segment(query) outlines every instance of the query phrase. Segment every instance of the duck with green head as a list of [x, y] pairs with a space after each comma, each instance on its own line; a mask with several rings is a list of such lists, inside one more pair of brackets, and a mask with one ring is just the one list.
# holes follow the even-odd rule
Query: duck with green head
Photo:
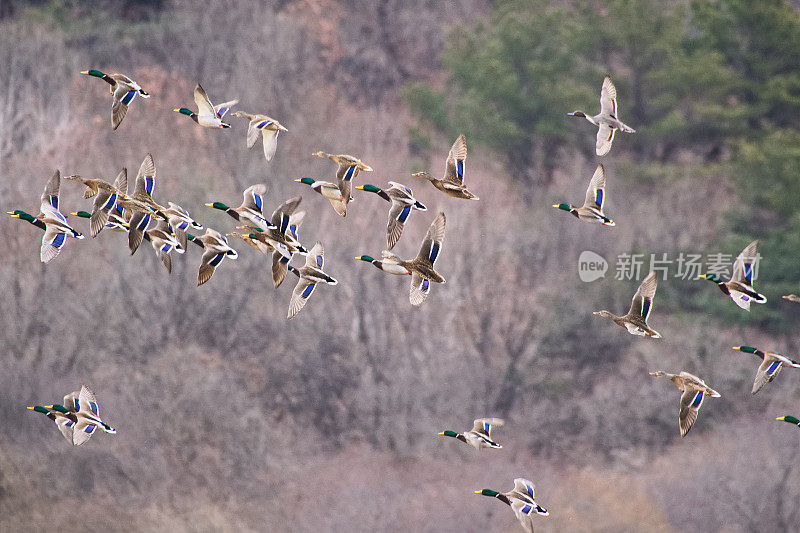
[[776, 418], [776, 420], [782, 421], [795, 425], [800, 426], [800, 419], [790, 415], [787, 415]]
[[330, 182], [318, 180], [308, 177], [304, 177], [293, 181], [308, 185], [316, 192], [328, 199], [335, 212], [340, 216], [346, 217], [347, 211], [347, 203], [343, 194], [338, 185]]
[[216, 269], [226, 257], [233, 259], [237, 259], [238, 253], [228, 243], [227, 237], [208, 227], [205, 234], [195, 238], [201, 241], [204, 246], [204, 252], [201, 258], [201, 264], [198, 273], [198, 281], [197, 286], [202, 285], [209, 281]]
[[40, 251], [40, 258], [43, 263], [47, 263], [55, 258], [66, 244], [68, 236], [83, 240], [83, 235], [70, 226], [66, 218], [59, 210], [60, 201], [59, 199], [61, 175], [58, 169], [48, 182], [41, 197], [40, 211], [38, 215], [33, 216], [22, 210], [16, 210], [8, 212], [11, 216], [28, 222], [40, 228], [45, 230], [42, 240]]
[[493, 448], [498, 449], [503, 447], [491, 438], [491, 432], [494, 427], [501, 427], [504, 423], [503, 419], [495, 418], [483, 418], [474, 420], [473, 429], [459, 433], [449, 430], [445, 430], [438, 435], [455, 438], [477, 449], [486, 448]]
[[467, 154], [467, 150], [465, 137], [462, 133], [456, 140], [451, 148], [446, 161], [446, 168], [445, 173], [442, 179], [437, 179], [428, 172], [418, 172], [411, 175], [414, 177], [424, 179], [430, 182], [434, 187], [448, 195], [455, 198], [473, 200], [480, 200], [477, 196], [468, 190], [464, 183], [465, 161]]
[[733, 274], [729, 282], [722, 281], [716, 273], [708, 273], [700, 276], [700, 278], [709, 280], [717, 285], [723, 293], [727, 295], [741, 308], [749, 311], [751, 303], [766, 304], [767, 298], [755, 290], [753, 285], [756, 274], [756, 264], [760, 257], [757, 252], [758, 239], [748, 245], [737, 257], [733, 264]]
[[185, 107], [172, 109], [176, 112], [188, 116], [200, 126], [213, 129], [226, 128], [230, 128], [230, 124], [226, 123], [222, 120], [234, 105], [238, 103], [238, 98], [216, 106], [212, 104], [206, 92], [199, 83], [194, 89], [194, 99], [198, 109], [197, 113]]
[[321, 242], [317, 241], [315, 245], [307, 254], [304, 266], [299, 269], [299, 279], [294, 289], [290, 300], [287, 317], [289, 319], [293, 318], [303, 309], [316, 286], [321, 283], [332, 285], [337, 285], [338, 281], [330, 276], [322, 270], [324, 265], [324, 248]]
[[367, 255], [357, 256], [355, 259], [370, 263], [387, 273], [395, 275], [411, 275], [411, 287], [409, 295], [410, 303], [415, 306], [421, 305], [426, 299], [431, 287], [431, 282], [440, 283], [445, 283], [445, 278], [435, 270], [434, 266], [440, 252], [445, 232], [446, 220], [444, 212], [440, 212], [431, 224], [417, 256], [409, 260], [403, 260], [393, 253], [387, 250], [383, 251], [382, 260], [377, 260]]
[[385, 190], [370, 184], [356, 187], [356, 189], [374, 193], [391, 204], [389, 212], [389, 216], [387, 228], [387, 249], [391, 250], [399, 240], [401, 236], [406, 222], [412, 209], [423, 211], [427, 210], [426, 206], [414, 198], [412, 189], [396, 182], [390, 181], [389, 183], [390, 187]]
[[358, 158], [351, 155], [343, 154], [331, 154], [319, 151], [311, 155], [321, 158], [328, 158], [338, 165], [336, 176], [338, 189], [340, 190], [345, 207], [352, 199], [351, 193], [352, 181], [357, 176], [360, 171], [370, 172], [373, 171], [372, 167], [364, 163]]
[[44, 414], [55, 423], [62, 435], [71, 443], [73, 442], [73, 428], [78, 419], [75, 415], [59, 404], [55, 404], [47, 407], [41, 406], [28, 406], [27, 409]]
[[657, 279], [656, 274], [653, 270], [645, 279], [638, 288], [632, 300], [630, 309], [626, 315], [618, 316], [606, 310], [597, 311], [592, 314], [607, 318], [624, 328], [632, 335], [643, 336], [654, 338], [661, 338], [660, 334], [649, 326], [647, 322], [653, 307], [652, 303], [657, 287]]
[[117, 129], [126, 115], [128, 107], [138, 94], [143, 98], [149, 98], [150, 96], [139, 84], [127, 76], [119, 73], [111, 74], [106, 74], [96, 69], [81, 71], [81, 74], [87, 75], [101, 79], [109, 84], [113, 100], [111, 121], [113, 130]]
[[46, 406], [38, 406], [28, 407], [28, 409], [45, 414], [50, 418], [55, 421], [63, 435], [75, 446], [85, 443], [95, 432], [99, 428], [106, 433], [115, 434], [116, 430], [101, 419], [99, 413], [99, 405], [93, 393], [84, 385], [81, 390], [66, 395], [63, 400], [63, 405], [57, 404]]
[[751, 346], [736, 346], [732, 349], [746, 353], [753, 354], [762, 359], [762, 363], [759, 365], [752, 389], [752, 394], [756, 394], [763, 386], [775, 379], [783, 367], [787, 366], [795, 368], [800, 368], [800, 363], [792, 360], [778, 353], [769, 351], [763, 351]]
[[523, 528], [528, 533], [533, 533], [533, 523], [532, 518], [534, 515], [545, 516], [549, 516], [548, 510], [539, 505], [535, 500], [535, 488], [533, 482], [523, 478], [516, 478], [514, 481], [514, 488], [507, 492], [501, 492], [490, 489], [483, 489], [474, 492], [477, 494], [495, 498], [510, 506]]
[[601, 156], [605, 155], [610, 151], [616, 130], [628, 133], [635, 133], [634, 129], [621, 122], [618, 117], [617, 92], [615, 87], [608, 75], [604, 79], [601, 90], [601, 112], [597, 115], [591, 116], [582, 111], [577, 110], [567, 115], [584, 118], [593, 125], [598, 126], [598, 130], [596, 140], [596, 155]]
[[605, 190], [606, 177], [603, 165], [599, 164], [596, 169], [594, 174], [591, 179], [586, 194], [583, 206], [577, 207], [566, 203], [554, 204], [553, 207], [566, 211], [570, 213], [580, 220], [591, 223], [607, 226], [615, 226], [614, 221], [607, 217], [602, 210], [606, 199]]
[[235, 208], [230, 207], [224, 203], [216, 201], [204, 204], [208, 207], [223, 211], [236, 220], [250, 226], [264, 230], [277, 228], [263, 216], [264, 197], [267, 192], [267, 186], [264, 184], [254, 184], [243, 191], [243, 201], [241, 205]]

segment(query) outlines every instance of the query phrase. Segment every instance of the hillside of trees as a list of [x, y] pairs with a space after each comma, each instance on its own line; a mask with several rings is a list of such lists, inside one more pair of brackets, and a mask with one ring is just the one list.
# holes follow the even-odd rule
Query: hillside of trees
[[[209, 0], [202, 5], [184, 0], [13, 0], [0, 3], [0, 195], [4, 209], [37, 212], [41, 191], [53, 171], [112, 180], [123, 166], [133, 175], [148, 151], [158, 167], [155, 200], [178, 202], [206, 227], [232, 232], [234, 220], [204, 202], [238, 204], [247, 185], [268, 183], [265, 212], [301, 193], [307, 215], [299, 236], [304, 244], [325, 243], [326, 269], [340, 284], [320, 287], [298, 318], [285, 320], [293, 279], [273, 289], [268, 259], [238, 241], [239, 259], [224, 262], [208, 284], [195, 288], [200, 255], [191, 245], [168, 276], [147, 243], [131, 257], [123, 235], [109, 231], [70, 244], [47, 266], [39, 262], [40, 229], [10, 217], [0, 219], [3, 370], [0, 382], [0, 531], [516, 531], [520, 528], [507, 506], [472, 494], [485, 486], [508, 491], [515, 477], [531, 478], [550, 517], [535, 519], [536, 531], [795, 531], [800, 523], [800, 431], [774, 417], [800, 413], [800, 371], [789, 368], [754, 397], [750, 391], [758, 360], [730, 349], [743, 344], [776, 351], [798, 361], [800, 306], [780, 297], [800, 290], [800, 11], [788, 0], [425, 1], [421, 0]], [[345, 219], [296, 178], [334, 179], [332, 163], [310, 156], [317, 151], [355, 154], [375, 169], [356, 180], [381, 186], [390, 180], [410, 185], [429, 211], [413, 213], [395, 252], [413, 257], [435, 213], [447, 212], [447, 232], [436, 268], [447, 278], [419, 309], [408, 305], [408, 279], [387, 275], [352, 257], [379, 254], [385, 244], [386, 202], [356, 190]], [[664, 339], [636, 338], [591, 311], [625, 312], [639, 280], [615, 280], [618, 256], [643, 253], [642, 280], [654, 255], [736, 253], [757, 237], [762, 258], [756, 287], [770, 300], [746, 313], [705, 280], [679, 278], [673, 263], [658, 288], [650, 321]], [[244, 120], [220, 132], [201, 128], [170, 110], [192, 103], [192, 90], [199, 81], [215, 102], [239, 97], [239, 109], [272, 115], [288, 128], [269, 164], [259, 149], [246, 150]], [[84, 384], [94, 391], [117, 435], [98, 434], [82, 447], [70, 447], [49, 421], [24, 406], [51, 403]], [[610, 155], [594, 156], [595, 128], [567, 111], [597, 112], [603, 76], [611, 75], [619, 93], [620, 117], [638, 132], [617, 135]], [[676, 427], [680, 393], [671, 383], [648, 377], [655, 370], [696, 373], [723, 396], [706, 400], [694, 429], [682, 440]], [[410, 175], [424, 169], [441, 176], [447, 151], [460, 132], [468, 139], [466, 181], [481, 201], [456, 201]], [[135, 102], [117, 132], [110, 129], [108, 86], [78, 73], [87, 68], [131, 74], [153, 97]], [[580, 201], [598, 161], [608, 174], [606, 211], [618, 224], [611, 228], [580, 223], [550, 204]], [[504, 417], [507, 424], [495, 434], [504, 449], [477, 451], [437, 432], [466, 429], [482, 416]], [[603, 279], [585, 284], [578, 276], [578, 256], [589, 249], [609, 260]], [[62, 213], [91, 207], [79, 185], [61, 183]], [[74, 227], [88, 234], [87, 221], [71, 217]]]

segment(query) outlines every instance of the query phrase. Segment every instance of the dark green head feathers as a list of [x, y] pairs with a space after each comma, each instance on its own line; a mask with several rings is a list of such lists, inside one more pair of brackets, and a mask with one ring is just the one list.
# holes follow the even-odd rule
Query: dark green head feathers
[[229, 207], [225, 204], [221, 202], [214, 202], [212, 203], [207, 203], [204, 205], [220, 210], [225, 211], [229, 210]]
[[793, 416], [789, 415], [784, 415], [786, 416], [778, 417], [777, 420], [786, 422], [800, 426], [800, 420], [797, 418]]
[[21, 219], [30, 222], [32, 221], [36, 218], [22, 210], [14, 210], [7, 213], [13, 217]]
[[294, 180], [297, 182], [302, 183], [303, 183], [307, 185], [312, 185], [317, 181], [312, 178], [308, 177], [302, 177], [304, 178]]
[[371, 263], [376, 260], [370, 256], [366, 255], [363, 255], [355, 257], [355, 259]]
[[757, 352], [758, 351], [756, 348], [749, 346], [735, 346], [737, 347], [733, 347], [733, 349], [747, 353], [751, 353], [752, 354]]
[[80, 73], [84, 74], [89, 75], [94, 77], [103, 78], [107, 75], [106, 74], [98, 70], [94, 69], [90, 69], [90, 70], [83, 71]]
[[371, 184], [365, 184], [365, 185], [357, 187], [355, 188], [363, 190], [368, 192], [379, 193], [383, 190]]

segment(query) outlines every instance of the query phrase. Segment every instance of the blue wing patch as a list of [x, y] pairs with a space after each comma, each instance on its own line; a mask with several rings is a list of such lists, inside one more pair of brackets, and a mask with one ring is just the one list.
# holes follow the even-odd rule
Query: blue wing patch
[[221, 262], [225, 255], [225, 253], [219, 253], [209, 262], [210, 266], [215, 267]]
[[270, 122], [266, 120], [259, 123], [255, 126], [258, 129], [262, 129], [267, 126]]
[[315, 284], [311, 284], [305, 288], [301, 294], [302, 298], [306, 299], [310, 296], [313, 291], [315, 287]]
[[520, 512], [526, 515], [529, 515], [533, 509], [531, 505], [526, 504], [521, 508]]
[[398, 221], [402, 222], [400, 223], [405, 223], [409, 215], [411, 210], [411, 206], [408, 206], [403, 209], [398, 217]]
[[534, 490], [532, 486], [528, 484], [525, 484], [528, 494], [532, 497], [530, 498], [534, 498]]
[[767, 370], [767, 374], [771, 376], [776, 372], [779, 367], [780, 367], [781, 363], [780, 361], [776, 361], [771, 363]]
[[456, 171], [459, 178], [463, 179], [464, 169], [464, 161], [462, 160], [456, 160]]
[[279, 230], [281, 233], [285, 234], [289, 221], [289, 216], [285, 214], [282, 214]]
[[297, 225], [295, 224], [293, 224], [289, 226], [289, 231], [294, 238], [296, 239], [298, 238], [297, 231]]
[[101, 209], [106, 210], [104, 209], [109, 209], [113, 206], [115, 205], [117, 196], [116, 193], [112, 193], [107, 200], [103, 205]]
[[490, 430], [490, 425], [489, 423], [485, 423], [484, 425], [484, 429], [486, 434], [489, 434]]
[[752, 283], [752, 275], [753, 273], [752, 268], [752, 264], [748, 263], [744, 263], [744, 276], [748, 283]]
[[413, 196], [413, 192], [411, 188], [406, 186], [405, 185], [405, 190], [407, 191], [409, 195]]
[[353, 177], [356, 166], [352, 166], [347, 169], [347, 170], [343, 178], [344, 181], [351, 181]]
[[59, 197], [55, 195], [51, 195], [50, 198], [50, 205], [56, 209], [59, 209]]
[[58, 249], [64, 245], [66, 238], [66, 234], [64, 233], [59, 233], [57, 234], [56, 234], [51, 243], [52, 246]]
[[185, 230], [188, 228], [188, 222], [184, 221], [178, 225], [178, 229]]
[[429, 289], [429, 284], [430, 284], [429, 280], [425, 279], [423, 279], [421, 286], [421, 290], [425, 292], [427, 292]]
[[430, 259], [431, 263], [435, 262], [438, 256], [439, 250], [439, 244], [434, 242], [432, 244], [429, 256], [429, 261]]
[[137, 93], [136, 91], [129, 91], [122, 97], [121, 101], [123, 104], [128, 105], [133, 101]]
[[80, 407], [79, 400], [76, 396], [73, 400], [73, 406], [75, 411], [80, 411]]
[[145, 178], [145, 189], [148, 194], [152, 194], [152, 192], [154, 188], [154, 179], [152, 176], [148, 176], [146, 177]]
[[262, 195], [260, 195], [256, 193], [252, 193], [254, 201], [258, 209], [261, 210], [263, 205], [263, 200], [261, 196]]
[[652, 302], [650, 298], [643, 298], [642, 301], [641, 312], [641, 316], [646, 319], [648, 318]]
[[322, 255], [317, 255], [316, 258], [316, 262], [319, 268], [322, 268], [324, 260]]
[[602, 209], [604, 197], [604, 192], [602, 188], [596, 190], [595, 197], [596, 204]]
[[164, 244], [161, 249], [162, 252], [168, 253], [171, 251], [172, 247], [172, 245], [168, 244]]
[[89, 404], [91, 411], [95, 414], [93, 415], [99, 416], [99, 405], [95, 402], [89, 402]]
[[699, 407], [702, 402], [703, 397], [704, 393], [702, 391], [698, 391], [692, 401], [690, 406], [693, 408], [699, 408]]
[[88, 424], [84, 430], [85, 432], [86, 433], [90, 435], [97, 429], [97, 426], [93, 424], [89, 424], [89, 426]]
[[146, 214], [140, 222], [135, 228], [142, 231], [146, 229], [149, 224], [151, 219], [151, 215], [150, 214]]
[[68, 427], [72, 427], [75, 423], [73, 421], [69, 420], [68, 419], [65, 423], [65, 426]]

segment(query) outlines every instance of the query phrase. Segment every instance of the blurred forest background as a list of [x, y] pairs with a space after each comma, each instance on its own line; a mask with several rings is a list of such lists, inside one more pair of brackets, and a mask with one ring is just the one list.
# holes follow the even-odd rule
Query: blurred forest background
[[[246, 185], [267, 182], [266, 213], [289, 196], [304, 195], [302, 242], [326, 244], [326, 270], [341, 283], [320, 289], [296, 320], [284, 319], [293, 281], [273, 290], [266, 258], [239, 242], [240, 259], [225, 262], [206, 286], [194, 287], [200, 254], [191, 246], [168, 277], [147, 244], [132, 258], [118, 232], [73, 242], [47, 267], [39, 263], [40, 230], [8, 217], [2, 218], [0, 429], [0, 529], [11, 531], [518, 531], [510, 509], [472, 494], [485, 486], [507, 491], [514, 476], [530, 477], [551, 517], [535, 520], [538, 531], [797, 531], [800, 526], [800, 431], [773, 418], [800, 412], [800, 372], [789, 369], [754, 397], [749, 392], [758, 361], [730, 348], [744, 343], [799, 358], [797, 332], [800, 307], [779, 297], [800, 290], [800, 12], [786, 0], [563, 0], [293, 0], [5, 1], [0, 2], [0, 194], [4, 211], [20, 208], [36, 213], [43, 186], [54, 170], [111, 180], [124, 165], [132, 176], [148, 151], [158, 164], [157, 200], [175, 200], [208, 227], [230, 232], [233, 220], [202, 205], [215, 199], [237, 206]], [[357, 194], [346, 219], [338, 218], [324, 199], [292, 180], [304, 176], [332, 179], [333, 165], [309, 156], [316, 150], [357, 155], [377, 170], [357, 178], [380, 186], [390, 179], [412, 186], [430, 211], [413, 215], [396, 252], [412, 257], [436, 210], [447, 212], [448, 230], [437, 267], [447, 279], [418, 310], [407, 304], [408, 282], [352, 259], [384, 249], [386, 204], [372, 195]], [[591, 311], [626, 311], [637, 282], [613, 280], [614, 258], [621, 253], [737, 253], [753, 238], [761, 239], [759, 288], [770, 300], [745, 314], [708, 282], [671, 278], [660, 282], [651, 323], [664, 340], [636, 339]], [[580, 201], [595, 166], [594, 129], [566, 112], [599, 109], [599, 87], [608, 73], [618, 87], [621, 118], [638, 132], [619, 136], [607, 157], [607, 212], [618, 224], [612, 229], [581, 224], [549, 204]], [[169, 110], [188, 104], [198, 81], [216, 102], [239, 97], [241, 110], [271, 114], [289, 128], [269, 165], [259, 149], [245, 150], [245, 123], [234, 118], [231, 131], [204, 130]], [[80, 449], [68, 446], [50, 422], [23, 407], [56, 401], [84, 383], [94, 390], [117, 436], [98, 435]], [[682, 440], [677, 428], [678, 390], [646, 374], [657, 369], [694, 372], [723, 395], [707, 401], [693, 431]], [[443, 173], [446, 151], [462, 131], [470, 145], [465, 179], [481, 201], [452, 200], [409, 174], [419, 170]], [[136, 101], [118, 131], [109, 129], [110, 99], [106, 85], [77, 73], [87, 68], [130, 74], [154, 97]], [[436, 432], [467, 429], [478, 416], [504, 416], [508, 424], [495, 435], [505, 449], [480, 453]], [[577, 257], [589, 248], [612, 262], [605, 279], [585, 284], [577, 276]], [[80, 186], [62, 183], [62, 212], [88, 208]]]

